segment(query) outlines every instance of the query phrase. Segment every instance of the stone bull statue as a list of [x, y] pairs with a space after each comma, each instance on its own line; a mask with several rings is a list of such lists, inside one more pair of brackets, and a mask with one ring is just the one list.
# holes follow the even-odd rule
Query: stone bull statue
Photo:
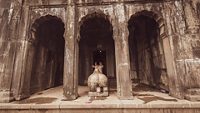
[[93, 64], [94, 72], [89, 76], [88, 81], [88, 86], [90, 91], [89, 92], [89, 96], [108, 96], [108, 80], [106, 76], [106, 75], [103, 74], [102, 71], [103, 66], [100, 62], [100, 66], [99, 64], [98, 66], [96, 62], [94, 66]]

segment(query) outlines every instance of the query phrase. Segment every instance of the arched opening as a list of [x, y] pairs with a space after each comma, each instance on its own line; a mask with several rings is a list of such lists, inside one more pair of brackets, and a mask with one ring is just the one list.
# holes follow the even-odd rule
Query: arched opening
[[79, 52], [79, 85], [87, 85], [87, 81], [90, 74], [92, 74], [93, 70], [92, 66], [96, 61], [96, 63], [100, 63], [100, 62], [104, 65], [103, 72], [108, 77], [109, 81], [109, 87], [111, 87], [116, 88], [115, 63], [115, 50], [113, 36], [113, 28], [109, 20], [106, 15], [94, 13], [94, 14], [87, 15], [87, 16], [82, 19], [80, 29], [80, 33]]
[[155, 88], [163, 89], [167, 91], [169, 90], [168, 87], [168, 78], [166, 65], [162, 41], [160, 38], [160, 30], [159, 23], [152, 17], [157, 16], [152, 12], [144, 12], [146, 11], [139, 13], [132, 16], [128, 23], [129, 35], [129, 50], [130, 54], [131, 74], [134, 83], [139, 84], [137, 83], [148, 85]]
[[65, 41], [63, 36], [64, 34], [64, 24], [61, 19], [55, 16], [48, 15], [40, 18], [36, 20], [32, 26], [32, 30], [33, 34], [32, 36], [34, 45], [34, 49], [33, 51], [34, 53], [31, 77], [30, 89], [30, 93], [32, 94], [46, 89], [58, 86], [63, 84], [63, 79], [64, 53], [64, 49]]

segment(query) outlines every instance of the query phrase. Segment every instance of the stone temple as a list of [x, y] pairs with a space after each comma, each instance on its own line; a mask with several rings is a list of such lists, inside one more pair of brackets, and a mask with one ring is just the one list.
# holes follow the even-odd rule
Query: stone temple
[[59, 86], [63, 87], [61, 92], [66, 101], [72, 101], [82, 97], [78, 93], [79, 86], [87, 85], [88, 76], [93, 72], [92, 65], [96, 62], [100, 62], [104, 65], [103, 72], [108, 77], [109, 87], [114, 89], [119, 100], [134, 100], [133, 89], [136, 84], [144, 84], [155, 89], [160, 90], [178, 99], [185, 99], [191, 101], [196, 101], [200, 100], [200, 0], [0, 0], [0, 103], [7, 103], [22, 100], [28, 98], [32, 95], [45, 90]]

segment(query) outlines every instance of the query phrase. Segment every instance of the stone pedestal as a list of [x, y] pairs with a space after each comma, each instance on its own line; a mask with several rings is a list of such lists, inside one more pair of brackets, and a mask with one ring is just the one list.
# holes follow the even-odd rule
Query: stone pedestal
[[109, 95], [108, 92], [108, 87], [106, 87], [100, 88], [102, 87], [97, 87], [96, 90], [96, 92], [90, 92], [88, 93], [89, 97], [107, 97]]

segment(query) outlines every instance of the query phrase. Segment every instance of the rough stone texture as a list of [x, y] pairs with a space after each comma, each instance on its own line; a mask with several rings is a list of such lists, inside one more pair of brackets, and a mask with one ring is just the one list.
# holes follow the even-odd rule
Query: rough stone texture
[[[199, 75], [200, 77], [200, 57], [199, 53], [200, 49], [200, 33], [199, 29], [200, 21], [200, 0], [163, 0], [159, 1], [155, 0], [150, 1], [138, 0], [13, 0], [0, 0], [0, 81], [0, 102], [8, 102], [14, 99], [19, 100], [28, 97], [33, 92], [33, 85], [30, 85], [34, 75], [38, 78], [34, 80], [37, 83], [42, 82], [43, 85], [37, 86], [37, 90], [43, 90], [52, 86], [53, 85], [43, 86], [49, 83], [51, 85], [50, 79], [46, 80], [41, 80], [47, 77], [51, 78], [50, 76], [42, 77], [42, 74], [31, 74], [35, 70], [37, 66], [40, 73], [45, 70], [43, 70], [45, 62], [41, 63], [41, 71], [33, 59], [36, 59], [34, 52], [40, 54], [44, 61], [47, 54], [47, 52], [40, 52], [36, 49], [34, 37], [34, 32], [39, 29], [33, 29], [32, 25], [35, 23], [39, 26], [40, 24], [36, 22], [38, 18], [42, 18], [47, 15], [51, 15], [62, 20], [65, 30], [63, 37], [65, 41], [64, 60], [63, 84], [64, 90], [64, 94], [68, 100], [76, 99], [78, 95], [77, 91], [78, 87], [79, 59], [79, 55], [80, 27], [82, 23], [82, 19], [86, 16], [96, 13], [106, 15], [113, 27], [113, 36], [115, 48], [116, 70], [117, 91], [120, 99], [132, 99], [132, 90], [131, 79], [137, 76], [131, 66], [132, 62], [130, 60], [132, 56], [129, 52], [129, 38], [128, 22], [132, 16], [144, 15], [153, 19], [156, 21], [159, 27], [159, 47], [163, 49], [160, 60], [165, 61], [162, 66], [158, 62], [154, 64], [161, 66], [158, 68], [162, 68], [165, 70], [157, 76], [147, 75], [142, 75], [150, 78], [141, 80], [145, 83], [149, 84], [149, 80], [152, 81], [152, 78], [160, 76], [160, 83], [164, 84], [164, 89], [168, 90], [171, 95], [180, 98], [184, 98], [188, 89], [200, 88]], [[52, 68], [57, 65], [52, 64], [48, 69], [54, 78], [56, 74], [52, 74], [54, 69]], [[153, 67], [147, 65], [146, 72]], [[153, 81], [153, 85], [157, 82]]]
[[0, 112], [1, 113], [80, 113], [84, 112], [91, 113], [131, 113], [129, 112], [134, 113], [155, 113], [153, 112], [158, 113], [198, 113], [200, 110], [198, 109], [184, 109], [180, 108], [182, 109], [124, 109], [126, 110], [122, 109], [102, 109], [104, 110], [100, 109], [85, 109], [69, 110], [28, 110], [30, 111], [26, 110], [4, 110]]

